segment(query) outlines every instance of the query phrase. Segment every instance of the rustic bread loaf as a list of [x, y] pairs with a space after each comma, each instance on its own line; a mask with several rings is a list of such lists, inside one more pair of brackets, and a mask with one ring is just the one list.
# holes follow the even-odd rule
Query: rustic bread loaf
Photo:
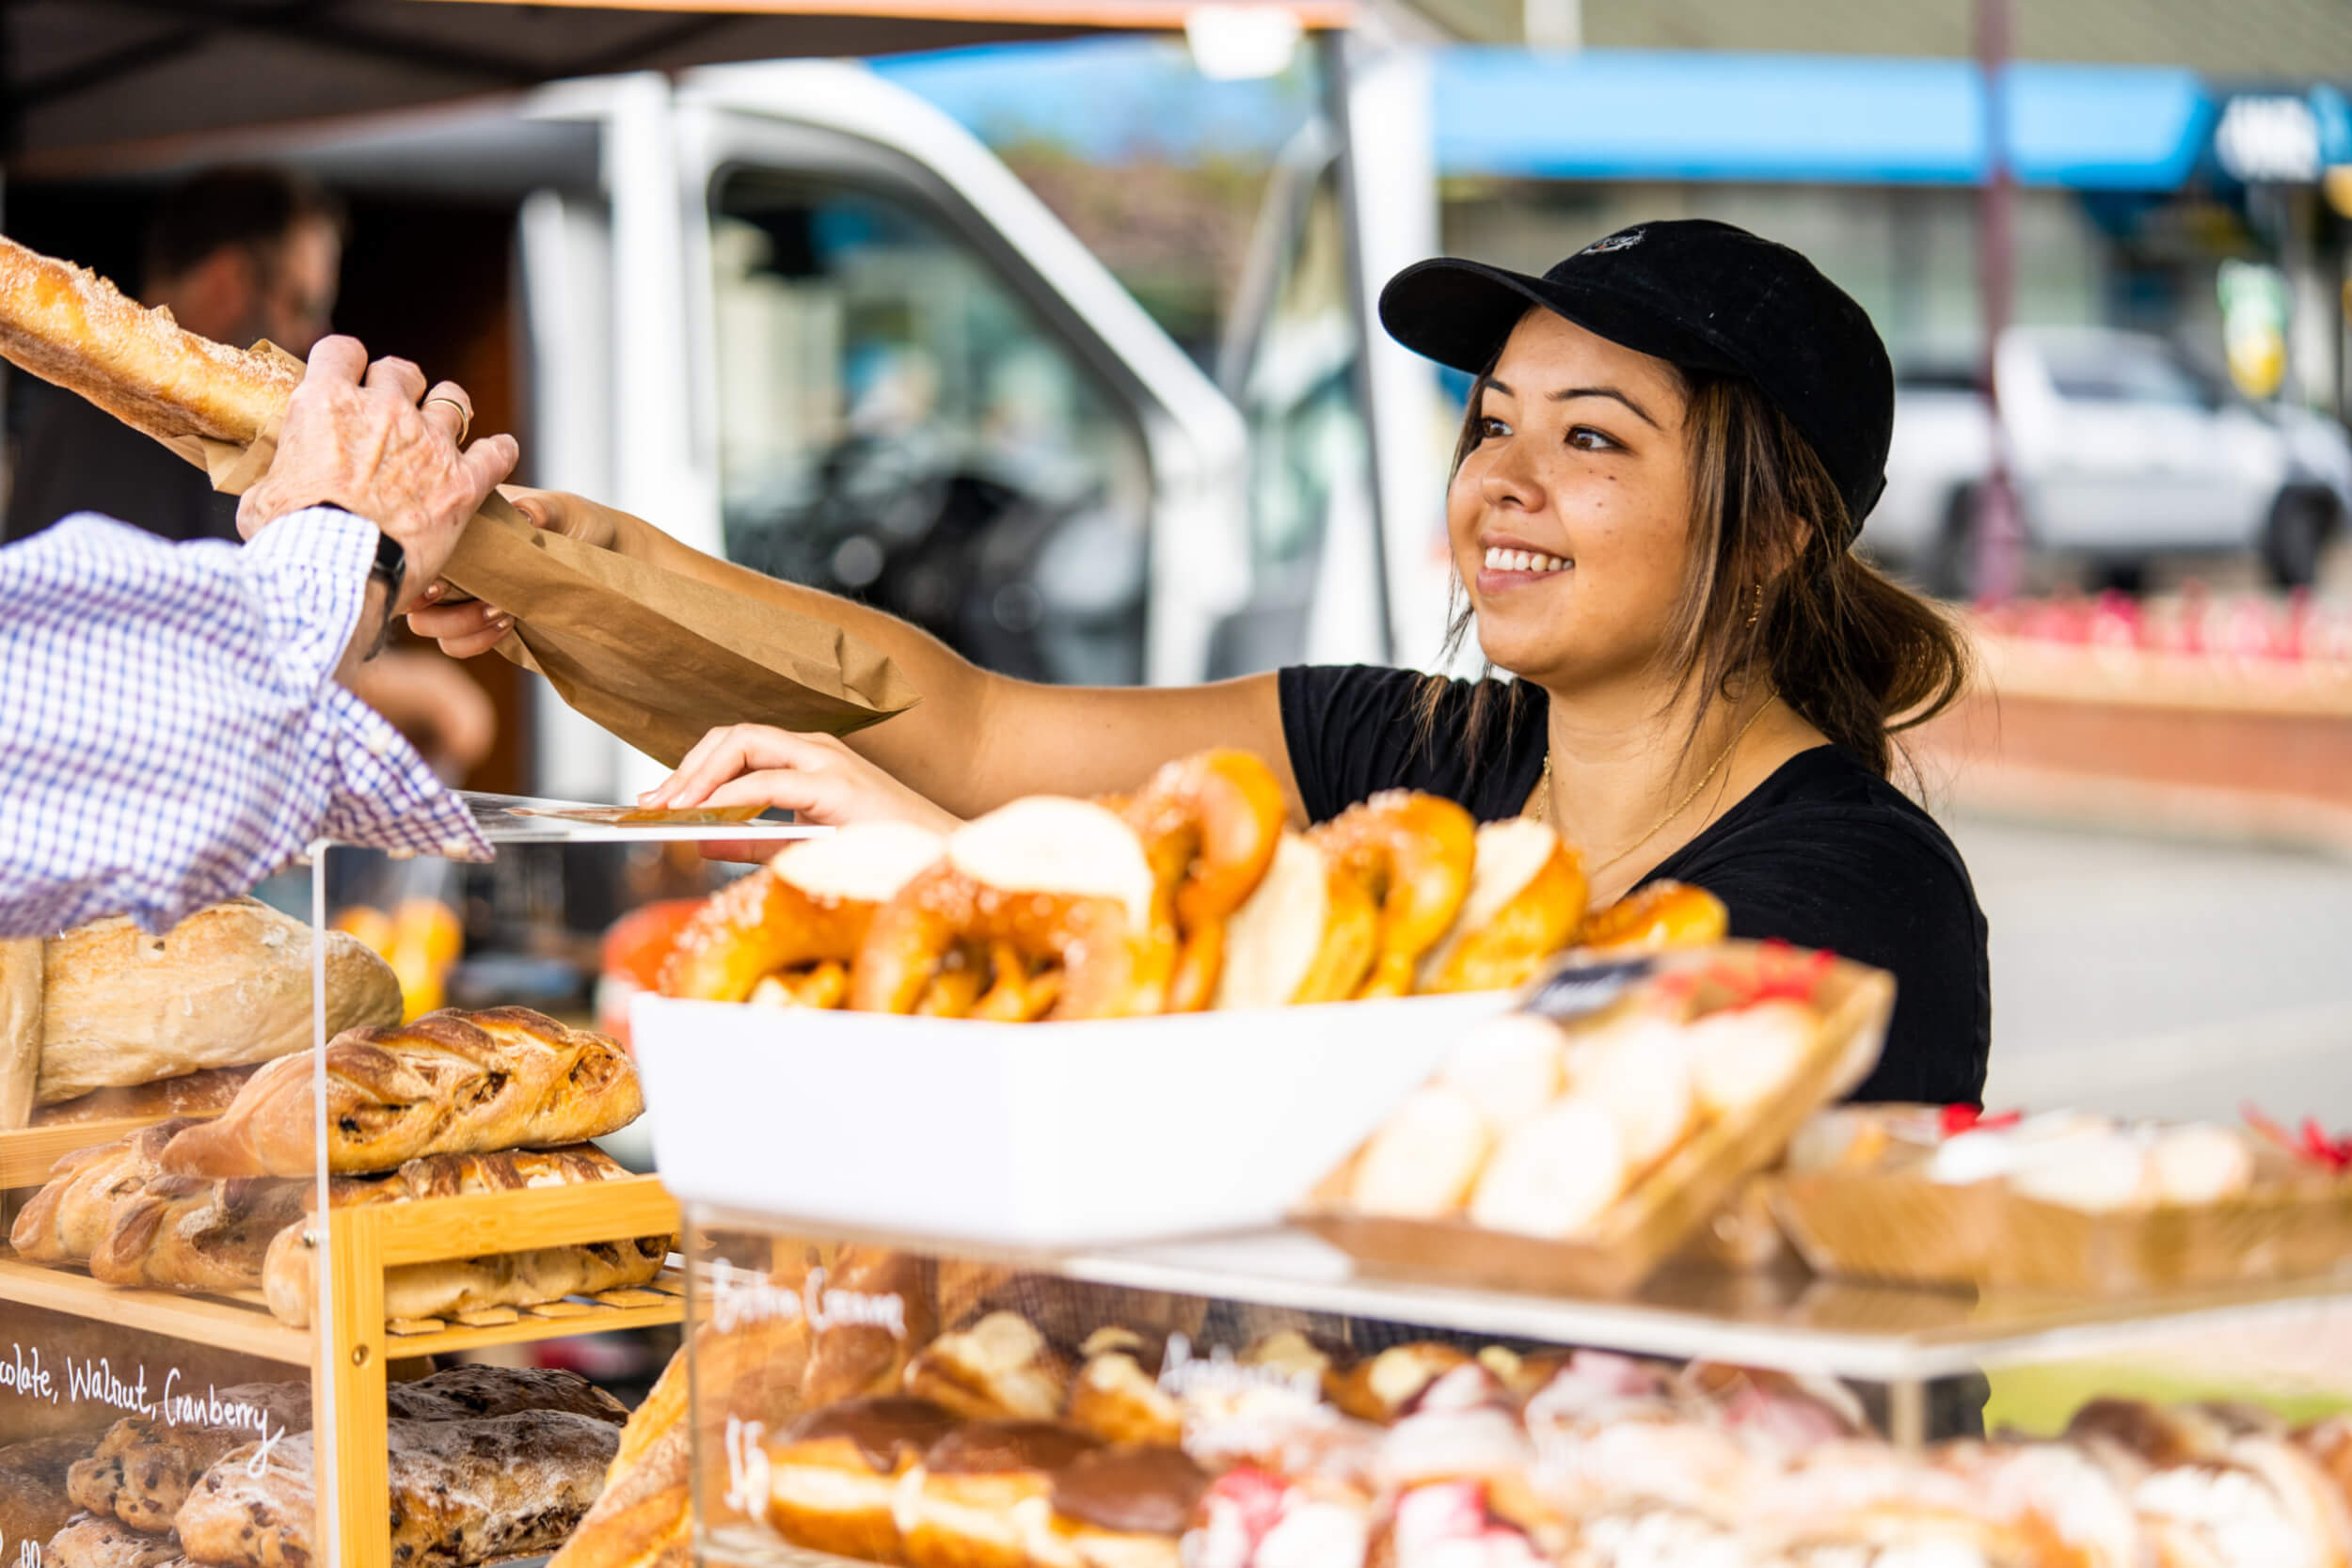
[[[618, 1441], [618, 1427], [605, 1420], [562, 1412], [533, 1411], [483, 1419], [388, 1423], [391, 1559], [411, 1568], [460, 1568], [549, 1550], [564, 1541], [596, 1497]], [[262, 1461], [258, 1476], [247, 1471], [258, 1451], [250, 1445], [230, 1451], [205, 1472], [177, 1514], [178, 1534], [190, 1558], [224, 1568], [310, 1568], [314, 1562], [315, 1470], [311, 1433], [285, 1439]]]
[[299, 370], [263, 352], [231, 348], [180, 328], [168, 309], [149, 309], [125, 297], [107, 280], [84, 268], [0, 239], [0, 355], [36, 376], [76, 392], [134, 427], [161, 440], [190, 436], [249, 444], [284, 406], [299, 378]]
[[[248, 897], [200, 910], [157, 938], [121, 917], [105, 918], [47, 941], [43, 954], [42, 1053], [35, 1099], [41, 1105], [56, 1104], [104, 1087], [131, 1086], [206, 1069], [256, 1064], [303, 1050], [313, 1042], [313, 936], [308, 926]], [[354, 938], [334, 931], [326, 935], [328, 1034], [358, 1026], [396, 1023], [403, 1012], [398, 982], [388, 963]]]
[[[194, 1481], [229, 1452], [254, 1442], [253, 1421], [264, 1422], [269, 1434], [304, 1432], [311, 1421], [309, 1383], [288, 1382], [234, 1386], [217, 1391], [220, 1403], [241, 1405], [251, 1414], [245, 1426], [172, 1425], [145, 1417], [125, 1418], [107, 1432], [90, 1459], [72, 1465], [69, 1485], [75, 1504], [144, 1529], [169, 1529]], [[411, 1383], [392, 1383], [387, 1389], [388, 1418], [409, 1421], [448, 1421], [512, 1415], [529, 1411], [555, 1411], [618, 1425], [628, 1415], [619, 1402], [575, 1373], [549, 1370], [459, 1366]]]
[[[327, 1168], [342, 1175], [389, 1170], [424, 1155], [561, 1146], [616, 1132], [643, 1112], [643, 1100], [634, 1068], [617, 1043], [519, 1006], [475, 1012], [438, 1011], [394, 1029], [351, 1029], [332, 1041], [326, 1050]], [[178, 1174], [215, 1177], [307, 1175], [313, 1169], [314, 1054], [306, 1053], [278, 1060], [254, 1075], [226, 1113], [183, 1132], [164, 1155], [164, 1168]]]
[[114, 1285], [168, 1288], [195, 1291], [222, 1291], [251, 1288], [260, 1282], [273, 1239], [301, 1219], [304, 1182], [264, 1178], [215, 1181], [159, 1173], [146, 1181], [142, 1191], [116, 1209], [106, 1232], [90, 1253], [87, 1263], [93, 1277]]
[[0, 1132], [26, 1127], [33, 1118], [42, 1044], [43, 942], [37, 938], [0, 938]]
[[35, 1109], [29, 1124], [35, 1128], [73, 1125], [118, 1119], [150, 1119], [158, 1117], [215, 1116], [225, 1110], [255, 1069], [251, 1066], [203, 1069], [136, 1085], [99, 1089], [56, 1104]]
[[45, 1541], [62, 1528], [75, 1511], [67, 1487], [71, 1467], [89, 1448], [85, 1438], [69, 1436], [37, 1439], [0, 1447], [0, 1549], [13, 1553], [15, 1543]]
[[170, 1568], [185, 1562], [178, 1539], [169, 1533], [141, 1531], [111, 1519], [85, 1515], [74, 1518], [49, 1538], [38, 1560], [40, 1568]]

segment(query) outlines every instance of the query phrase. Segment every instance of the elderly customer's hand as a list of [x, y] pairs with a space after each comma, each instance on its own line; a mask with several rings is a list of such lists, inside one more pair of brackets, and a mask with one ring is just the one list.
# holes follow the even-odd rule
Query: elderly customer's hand
[[459, 442], [470, 419], [470, 400], [454, 383], [441, 382], [428, 392], [422, 372], [405, 360], [388, 357], [368, 365], [362, 344], [347, 336], [323, 338], [311, 351], [307, 373], [290, 402], [271, 470], [240, 500], [239, 531], [248, 540], [276, 518], [311, 505], [333, 504], [374, 524], [402, 546], [407, 561], [399, 611], [410, 608], [441, 572], [467, 521], [518, 459], [518, 446], [510, 435], [491, 435], [460, 451]]

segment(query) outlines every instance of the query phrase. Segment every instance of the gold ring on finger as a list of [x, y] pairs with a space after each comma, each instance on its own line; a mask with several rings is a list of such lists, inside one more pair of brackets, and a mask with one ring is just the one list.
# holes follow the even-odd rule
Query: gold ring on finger
[[464, 446], [469, 434], [471, 414], [469, 409], [455, 399], [445, 396], [435, 396], [426, 398], [425, 404], [439, 403], [447, 404], [459, 411], [461, 423], [456, 442], [460, 447]]

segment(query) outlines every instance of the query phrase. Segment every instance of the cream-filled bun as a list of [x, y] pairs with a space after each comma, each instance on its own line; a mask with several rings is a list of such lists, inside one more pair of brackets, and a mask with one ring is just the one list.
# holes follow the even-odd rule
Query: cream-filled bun
[[1227, 922], [1224, 960], [1211, 1006], [1222, 1010], [1340, 1000], [1352, 995], [1371, 965], [1376, 935], [1377, 913], [1359, 881], [1335, 869], [1322, 850], [1298, 834], [1285, 832], [1264, 878]]
[[847, 825], [834, 832], [788, 845], [769, 863], [777, 877], [813, 898], [880, 904], [894, 896], [915, 875], [937, 863], [945, 849], [945, 838], [928, 830], [899, 821]]
[[1423, 1088], [1406, 1101], [1367, 1145], [1357, 1162], [1349, 1193], [1355, 1207], [1368, 1212], [1403, 1217], [1430, 1218], [1458, 1211], [1477, 1178], [1494, 1140], [1485, 1118], [1467, 1097], [1438, 1084]]
[[1479, 1177], [1469, 1215], [1480, 1227], [1557, 1238], [1578, 1235], [1598, 1219], [1623, 1194], [1633, 1174], [1616, 1122], [1601, 1105], [1571, 1096], [1508, 1134]]
[[1580, 858], [1549, 826], [1530, 818], [1515, 817], [1488, 823], [1477, 829], [1470, 886], [1450, 930], [1419, 964], [1415, 989], [1424, 993], [1506, 989], [1526, 982], [1548, 956], [1567, 946], [1583, 916], [1587, 888]]
[[1681, 1030], [1661, 1020], [1636, 1017], [1576, 1043], [1565, 1058], [1569, 1095], [1603, 1109], [1619, 1131], [1623, 1157], [1637, 1171], [1648, 1168], [1681, 1142], [1698, 1120], [1699, 1103]]
[[983, 887], [996, 892], [1109, 899], [1124, 905], [1133, 930], [1145, 930], [1151, 926], [1155, 882], [1142, 845], [1134, 829], [1104, 806], [1073, 799], [1040, 796], [1020, 799], [969, 822], [947, 838], [946, 857], [951, 864]]
[[1711, 1013], [1694, 1022], [1683, 1033], [1700, 1111], [1713, 1118], [1743, 1114], [1780, 1092], [1799, 1072], [1816, 1047], [1820, 1032], [1820, 1017], [1802, 1003], [1771, 999], [1746, 1007]]
[[1562, 1091], [1565, 1036], [1555, 1024], [1536, 1015], [1514, 1012], [1476, 1024], [1451, 1051], [1439, 1072], [1439, 1082], [1469, 1099], [1498, 1132], [1505, 1132], [1541, 1113]]

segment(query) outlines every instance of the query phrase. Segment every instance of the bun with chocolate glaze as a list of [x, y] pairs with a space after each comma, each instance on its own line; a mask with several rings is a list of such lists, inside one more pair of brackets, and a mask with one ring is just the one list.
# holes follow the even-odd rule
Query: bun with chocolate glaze
[[893, 1506], [895, 1490], [914, 1471], [923, 1454], [955, 1429], [957, 1418], [931, 1402], [898, 1395], [849, 1400], [811, 1412], [766, 1447], [770, 1475], [769, 1523], [790, 1542], [816, 1550], [888, 1564], [905, 1560]]
[[1073, 1426], [1056, 1422], [1021, 1420], [972, 1422], [945, 1436], [926, 1453], [920, 1474], [908, 1476], [899, 1488], [898, 1524], [906, 1561], [915, 1568], [1080, 1568], [1075, 1550], [1055, 1534], [1051, 1525], [1054, 1475], [1083, 1454], [1102, 1447], [1097, 1439]]
[[1130, 1446], [1090, 1451], [1078, 1456], [1055, 1473], [1051, 1496], [1054, 1533], [1068, 1544], [1082, 1568], [1179, 1568], [1181, 1541], [1211, 1482], [1211, 1476], [1175, 1446]]

